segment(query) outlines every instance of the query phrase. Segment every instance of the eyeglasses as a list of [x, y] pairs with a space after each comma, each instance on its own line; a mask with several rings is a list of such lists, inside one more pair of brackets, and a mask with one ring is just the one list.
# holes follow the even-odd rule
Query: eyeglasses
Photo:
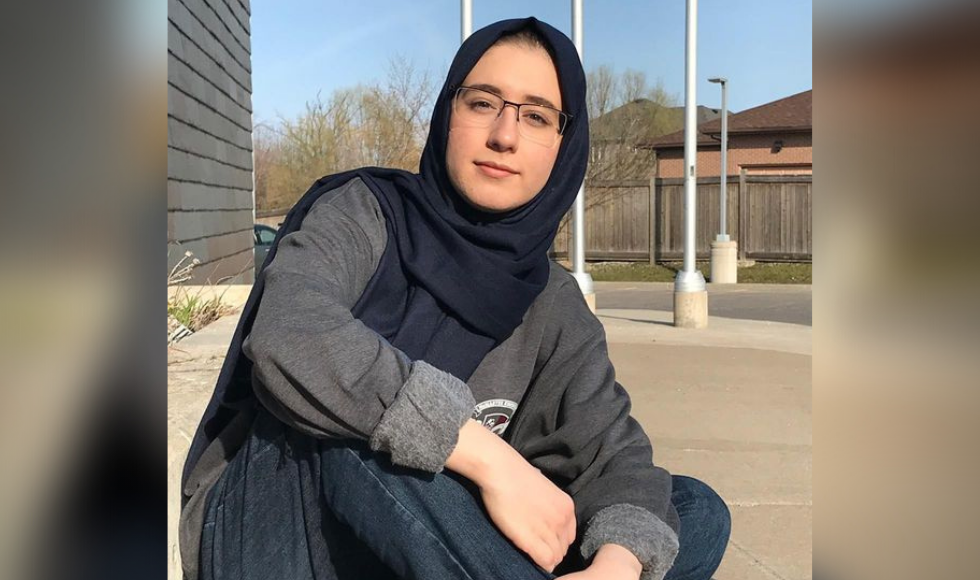
[[521, 104], [508, 101], [496, 94], [483, 90], [464, 86], [457, 89], [453, 104], [453, 110], [456, 121], [462, 124], [475, 127], [489, 127], [499, 118], [506, 106], [513, 106], [517, 111], [519, 133], [525, 138], [533, 142], [552, 148], [563, 133], [572, 115], [545, 105], [525, 103]]

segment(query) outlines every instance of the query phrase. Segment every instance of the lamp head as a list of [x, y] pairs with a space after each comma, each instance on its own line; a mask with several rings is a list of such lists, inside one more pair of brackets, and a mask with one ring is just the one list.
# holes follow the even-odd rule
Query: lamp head
[[712, 83], [719, 83], [723, 85], [727, 82], [727, 78], [721, 77], [715, 77], [713, 78], [709, 78], [708, 81]]

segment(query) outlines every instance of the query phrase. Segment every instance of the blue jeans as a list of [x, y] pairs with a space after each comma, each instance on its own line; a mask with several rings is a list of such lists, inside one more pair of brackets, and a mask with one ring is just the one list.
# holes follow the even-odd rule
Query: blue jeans
[[[374, 453], [362, 443], [350, 441], [325, 442], [303, 437], [261, 413], [252, 434], [209, 494], [201, 548], [201, 580], [241, 579], [246, 580], [343, 580], [416, 578], [425, 580], [472, 579], [552, 579], [556, 576], [543, 570], [501, 534], [487, 516], [474, 484], [452, 472], [428, 474], [394, 465], [384, 455]], [[672, 500], [681, 518], [680, 552], [666, 578], [673, 580], [709, 579], [721, 561], [731, 528], [726, 504], [706, 485], [692, 478], [674, 476]], [[565, 574], [585, 567], [575, 542], [555, 574]]]

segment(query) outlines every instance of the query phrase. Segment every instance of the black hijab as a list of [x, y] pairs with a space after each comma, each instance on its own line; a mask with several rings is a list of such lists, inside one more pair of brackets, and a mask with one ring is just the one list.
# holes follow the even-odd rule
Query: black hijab
[[[475, 32], [460, 47], [436, 101], [418, 175], [395, 169], [366, 168], [320, 178], [289, 212], [265, 261], [273, 261], [280, 238], [296, 230], [315, 201], [355, 177], [361, 178], [378, 200], [386, 221], [389, 240], [376, 272], [352, 312], [355, 316], [414, 360], [423, 360], [466, 381], [487, 353], [510, 336], [549, 279], [550, 265], [547, 255], [561, 219], [574, 200], [585, 174], [588, 152], [588, 122], [585, 98], [585, 75], [575, 47], [563, 33], [534, 18], [501, 21]], [[449, 180], [445, 162], [452, 102], [456, 90], [483, 54], [501, 37], [529, 28], [545, 40], [557, 70], [564, 111], [571, 114], [548, 182], [530, 202], [508, 212], [489, 214], [471, 208], [460, 196]], [[251, 386], [251, 361], [242, 354], [242, 344], [252, 327], [265, 284], [261, 275], [253, 286], [218, 379], [214, 393], [192, 443], [184, 469], [185, 498], [195, 491], [187, 479], [204, 450], [227, 426], [256, 405]]]

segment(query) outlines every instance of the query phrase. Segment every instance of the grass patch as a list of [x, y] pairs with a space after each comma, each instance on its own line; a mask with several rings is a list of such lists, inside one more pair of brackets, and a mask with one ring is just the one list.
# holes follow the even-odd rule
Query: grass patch
[[220, 297], [214, 297], [210, 299], [204, 299], [199, 295], [191, 294], [187, 292], [178, 292], [168, 303], [168, 318], [172, 318], [194, 333], [220, 317], [231, 312], [232, 308], [222, 302]]
[[802, 284], [812, 284], [812, 263], [757, 263], [753, 266], [738, 269], [738, 281], [746, 283]]
[[672, 282], [676, 276], [676, 270], [667, 267], [659, 264], [653, 265], [646, 263], [595, 263], [586, 265], [595, 281], [630, 281], [653, 282]]
[[[678, 271], [684, 266], [681, 262], [660, 264], [607, 262], [587, 264], [587, 268], [595, 281], [665, 282], [673, 282]], [[812, 263], [756, 263], [755, 265], [738, 268], [738, 283], [812, 284]], [[697, 262], [696, 267], [708, 280], [710, 276], [710, 262]]]
[[177, 288], [168, 299], [167, 307], [168, 331], [168, 344], [174, 343], [234, 310], [222, 301], [224, 291], [217, 295], [211, 292], [212, 298], [202, 298], [203, 287], [198, 288], [194, 294], [183, 284], [191, 279], [193, 270], [201, 262], [188, 251], [168, 274], [168, 286]]

